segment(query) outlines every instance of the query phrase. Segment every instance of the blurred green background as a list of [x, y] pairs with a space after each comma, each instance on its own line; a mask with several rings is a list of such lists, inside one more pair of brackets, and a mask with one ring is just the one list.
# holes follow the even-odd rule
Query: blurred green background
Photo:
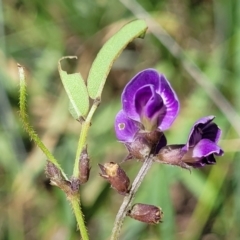
[[[92, 62], [98, 51], [107, 39], [111, 36], [125, 23], [133, 19], [140, 18], [147, 20], [150, 29], [144, 40], [138, 39], [128, 45], [111, 70], [104, 91], [102, 102], [94, 117], [88, 140], [88, 145], [92, 168], [89, 182], [80, 188], [83, 208], [91, 239], [104, 240], [109, 238], [114, 219], [123, 198], [111, 189], [109, 185], [99, 177], [97, 164], [112, 161], [120, 162], [127, 154], [126, 149], [116, 140], [113, 125], [115, 115], [121, 107], [120, 98], [122, 89], [135, 73], [147, 67], [156, 68], [167, 76], [178, 95], [181, 103], [181, 111], [171, 129], [166, 132], [169, 144], [186, 142], [189, 131], [193, 123], [202, 116], [216, 115], [215, 121], [223, 130], [221, 145], [225, 151], [225, 155], [217, 160], [217, 165], [194, 170], [190, 173], [180, 168], [154, 164], [133, 201], [161, 206], [164, 212], [164, 223], [154, 226], [149, 226], [131, 219], [125, 219], [121, 240], [172, 240], [176, 239], [191, 240], [199, 240], [240, 239], [240, 119], [240, 1], [236, 0], [167, 0], [112, 1], [102, 0], [85, 1], [81, 0], [52, 0], [1, 0], [0, 6], [0, 240], [52, 240], [79, 239], [75, 221], [69, 204], [60, 190], [49, 185], [44, 173], [46, 158], [34, 145], [23, 130], [18, 115], [18, 84], [17, 62], [26, 67], [28, 88], [28, 110], [31, 122], [43, 141], [54, 154], [69, 175], [71, 174], [81, 124], [72, 119], [68, 111], [68, 102], [57, 71], [57, 62], [60, 57], [67, 55], [77, 55], [79, 59], [66, 62], [65, 68], [70, 72], [80, 71], [85, 79]], [[132, 181], [142, 163], [131, 161], [122, 165]]]

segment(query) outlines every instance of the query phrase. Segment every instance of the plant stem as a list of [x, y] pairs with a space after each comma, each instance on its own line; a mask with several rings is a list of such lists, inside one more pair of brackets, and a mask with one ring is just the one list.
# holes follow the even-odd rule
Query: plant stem
[[86, 119], [82, 124], [81, 132], [80, 135], [77, 148], [76, 155], [73, 172], [73, 177], [77, 178], [79, 174], [79, 158], [82, 151], [85, 148], [86, 144], [88, 131], [91, 125], [91, 120], [94, 113], [99, 105], [100, 101], [99, 99], [96, 99], [93, 104], [88, 114]]
[[[91, 120], [94, 113], [99, 105], [100, 101], [99, 99], [96, 99], [93, 104], [89, 112], [87, 117], [84, 122], [83, 121], [77, 148], [73, 171], [73, 178], [78, 178], [79, 176], [79, 161], [80, 155], [86, 146], [88, 132], [91, 125]], [[72, 205], [74, 214], [76, 218], [79, 229], [83, 240], [87, 240], [89, 239], [86, 227], [84, 221], [84, 217], [81, 208], [79, 194], [75, 194], [70, 197], [70, 201]]]
[[115, 219], [114, 226], [112, 232], [112, 234], [110, 240], [117, 240], [119, 239], [120, 231], [127, 213], [132, 204], [133, 199], [144, 178], [151, 166], [153, 162], [151, 156], [149, 156], [144, 162], [142, 166], [132, 184], [129, 194], [126, 196], [125, 196], [122, 204]]
[[75, 194], [70, 197], [69, 200], [71, 203], [75, 217], [81, 234], [82, 240], [89, 240], [89, 238], [86, 226], [85, 226], [83, 214], [81, 209], [80, 202], [79, 194]]
[[24, 69], [19, 63], [18, 66], [20, 82], [20, 95], [19, 99], [20, 111], [20, 117], [24, 127], [26, 131], [29, 135], [30, 137], [46, 156], [48, 160], [54, 164], [61, 172], [63, 176], [66, 180], [68, 179], [66, 175], [61, 167], [58, 162], [52, 154], [47, 148], [36, 133], [31, 125], [28, 117], [26, 108], [27, 108], [26, 100], [27, 92], [26, 81]]

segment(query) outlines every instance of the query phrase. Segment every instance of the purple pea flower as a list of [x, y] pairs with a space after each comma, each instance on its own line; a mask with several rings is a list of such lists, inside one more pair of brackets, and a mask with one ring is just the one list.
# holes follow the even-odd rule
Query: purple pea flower
[[202, 118], [197, 121], [191, 129], [188, 139], [187, 144], [181, 150], [185, 153], [183, 156], [182, 161], [186, 162], [189, 166], [198, 167], [202, 167], [208, 164], [214, 164], [216, 163], [214, 155], [218, 156], [222, 156], [224, 152], [217, 144], [221, 135], [221, 131], [216, 124], [212, 122], [215, 117], [213, 116], [208, 116]]
[[142, 71], [132, 78], [132, 79], [125, 87], [122, 94], [122, 101], [123, 109], [117, 114], [115, 122], [115, 129], [117, 137], [120, 141], [127, 142], [133, 140], [135, 135], [140, 129], [146, 131], [150, 132], [157, 129], [160, 131], [165, 131], [171, 126], [179, 111], [179, 101], [174, 91], [165, 76], [152, 69], [147, 69]]
[[[115, 121], [115, 130], [117, 139], [125, 144], [130, 152], [133, 147], [138, 149], [135, 152], [139, 150], [145, 145], [149, 145], [150, 149], [155, 143], [155, 150], [159, 151], [160, 148], [166, 145], [166, 139], [162, 132], [166, 130], [170, 127], [177, 116], [179, 111], [179, 101], [174, 91], [165, 76], [152, 69], [147, 69], [142, 71], [132, 78], [132, 79], [125, 87], [122, 94], [122, 103], [123, 109], [118, 112]], [[150, 152], [147, 149], [145, 153], [139, 155], [146, 155]], [[132, 155], [137, 155], [136, 152]]]
[[216, 162], [214, 155], [218, 156], [222, 156], [224, 152], [217, 144], [221, 135], [221, 131], [216, 124], [212, 122], [215, 117], [213, 116], [208, 116], [202, 118], [195, 122], [192, 128], [191, 128], [187, 143], [184, 146], [183, 144], [179, 145], [170, 145], [163, 148], [159, 152], [156, 157], [156, 162], [162, 162], [167, 164], [176, 165], [180, 166], [184, 168], [188, 168], [192, 167], [197, 168], [202, 167], [208, 164], [215, 164]]

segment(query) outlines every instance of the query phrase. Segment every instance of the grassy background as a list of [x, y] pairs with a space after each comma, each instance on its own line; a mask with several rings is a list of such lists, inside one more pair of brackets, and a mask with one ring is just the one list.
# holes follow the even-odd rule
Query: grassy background
[[[58, 0], [53, 1], [1, 0], [0, 6], [0, 155], [0, 239], [7, 240], [44, 240], [79, 239], [74, 217], [63, 193], [50, 185], [44, 174], [45, 156], [35, 147], [21, 127], [18, 116], [18, 88], [17, 61], [26, 67], [28, 76], [28, 110], [32, 124], [44, 142], [55, 155], [68, 174], [71, 174], [80, 127], [79, 123], [73, 120], [68, 112], [68, 100], [63, 90], [57, 70], [57, 61], [62, 55], [78, 55], [78, 61], [69, 61], [66, 67], [69, 71], [80, 71], [85, 78], [96, 54], [107, 39], [125, 23], [140, 16], [148, 21], [150, 30], [144, 40], [137, 40], [130, 44], [113, 66], [106, 85], [102, 103], [94, 117], [89, 138], [89, 150], [92, 168], [89, 182], [81, 188], [83, 208], [90, 233], [91, 239], [104, 240], [109, 237], [114, 219], [123, 197], [114, 192], [104, 180], [99, 177], [97, 164], [112, 161], [120, 162], [126, 156], [126, 149], [116, 140], [113, 128], [114, 117], [120, 108], [120, 97], [122, 89], [133, 75], [144, 68], [153, 67], [164, 73], [170, 81], [178, 95], [181, 103], [181, 112], [170, 130], [166, 132], [168, 143], [185, 143], [191, 126], [196, 119], [208, 115], [215, 115], [217, 124], [223, 129], [221, 144], [226, 154], [218, 159], [216, 166], [193, 170], [191, 174], [187, 171], [169, 166], [154, 165], [147, 176], [134, 201], [162, 206], [164, 213], [164, 223], [156, 226], [148, 226], [130, 219], [125, 220], [121, 240], [172, 240], [176, 239], [197, 240], [240, 239], [240, 163], [239, 159], [240, 139], [240, 93], [240, 2], [232, 0], [198, 0], [168, 1], [146, 0], [132, 1], [102, 0], [89, 1], [75, 0], [70, 1]], [[141, 164], [137, 162], [129, 162], [122, 165], [132, 180]], [[181, 52], [175, 52], [177, 43]], [[227, 100], [232, 106], [226, 105]], [[217, 94], [216, 89], [222, 93]]]

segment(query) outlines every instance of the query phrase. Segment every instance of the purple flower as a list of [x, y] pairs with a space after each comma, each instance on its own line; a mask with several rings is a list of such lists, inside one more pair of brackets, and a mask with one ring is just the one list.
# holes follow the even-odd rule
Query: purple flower
[[171, 126], [179, 111], [179, 102], [177, 97], [169, 82], [164, 76], [153, 69], [147, 69], [134, 76], [133, 78], [126, 86], [122, 94], [122, 101], [123, 109], [117, 114], [115, 122], [115, 129], [118, 140], [124, 142], [132, 142], [140, 131], [149, 132], [157, 130], [160, 132], [167, 130]]
[[221, 135], [221, 131], [216, 124], [212, 122], [215, 117], [213, 116], [207, 116], [209, 117], [204, 117], [195, 122], [193, 126], [190, 131], [190, 132], [186, 145], [180, 144], [182, 145], [170, 145], [165, 147], [160, 150], [155, 159], [155, 161], [173, 165], [177, 165], [186, 168], [192, 167], [197, 168], [205, 166], [207, 164], [212, 164], [216, 163], [214, 155], [218, 156], [222, 156], [224, 152], [217, 144]]
[[183, 154], [182, 161], [190, 166], [195, 167], [202, 167], [208, 164], [212, 164], [216, 163], [214, 155], [218, 156], [222, 156], [224, 152], [217, 144], [221, 135], [221, 131], [216, 124], [212, 122], [215, 117], [213, 116], [208, 116], [200, 119], [194, 124], [190, 131], [187, 144], [182, 148]]

